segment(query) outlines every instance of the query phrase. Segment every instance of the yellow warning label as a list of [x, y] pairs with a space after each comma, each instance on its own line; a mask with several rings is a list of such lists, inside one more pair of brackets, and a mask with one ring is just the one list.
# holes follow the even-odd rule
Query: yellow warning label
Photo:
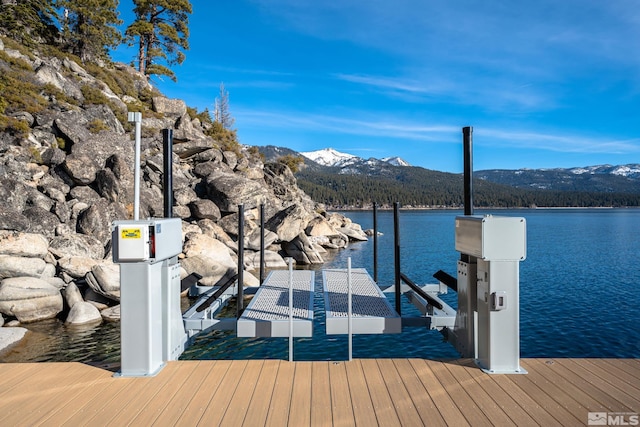
[[141, 237], [141, 229], [137, 228], [133, 229], [122, 229], [121, 234], [121, 238], [124, 239], [140, 239]]

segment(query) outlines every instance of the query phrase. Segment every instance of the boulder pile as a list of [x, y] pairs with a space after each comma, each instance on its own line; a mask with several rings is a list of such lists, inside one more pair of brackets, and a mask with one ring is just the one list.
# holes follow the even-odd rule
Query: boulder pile
[[[111, 261], [111, 225], [114, 220], [133, 218], [134, 194], [134, 145], [132, 132], [125, 130], [128, 124], [121, 122], [129, 106], [138, 101], [129, 95], [116, 95], [107, 84], [93, 76], [73, 60], [24, 55], [0, 45], [0, 51], [30, 66], [32, 80], [50, 92], [53, 86], [62, 96], [48, 96], [48, 107], [35, 112], [14, 111], [11, 118], [28, 130], [22, 133], [8, 128], [0, 132], [0, 273], [0, 326], [12, 326], [57, 317], [75, 325], [118, 319], [119, 267]], [[183, 277], [195, 272], [202, 276], [201, 285], [212, 285], [237, 273], [239, 204], [244, 205], [244, 218], [245, 286], [258, 286], [258, 280], [250, 272], [258, 269], [260, 240], [259, 207], [264, 205], [266, 257], [267, 268], [285, 268], [284, 257], [292, 257], [299, 264], [321, 263], [327, 250], [345, 248], [351, 240], [367, 240], [361, 228], [342, 215], [328, 213], [297, 187], [296, 180], [289, 168], [281, 163], [265, 164], [255, 149], [239, 145], [232, 150], [205, 134], [208, 124], [191, 117], [184, 101], [166, 98], [155, 92], [151, 111], [143, 111], [141, 150], [140, 218], [163, 217], [163, 186], [162, 129], [173, 129], [174, 140], [173, 173], [174, 216], [182, 218], [183, 250], [180, 259]], [[116, 64], [116, 68], [130, 74], [139, 93], [148, 93], [152, 90], [146, 78], [127, 66]], [[87, 100], [86, 85], [99, 91], [109, 103], [96, 105]]]

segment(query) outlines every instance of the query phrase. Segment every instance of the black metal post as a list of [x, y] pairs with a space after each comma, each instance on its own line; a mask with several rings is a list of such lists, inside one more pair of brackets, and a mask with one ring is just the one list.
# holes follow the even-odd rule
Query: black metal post
[[244, 266], [244, 205], [240, 204], [238, 207], [238, 273], [237, 308], [237, 318], [241, 316], [243, 309], [243, 292], [244, 282], [243, 278]]
[[399, 203], [394, 201], [394, 254], [395, 276], [395, 300], [396, 312], [401, 315], [401, 288], [400, 253], [400, 244], [399, 221]]
[[173, 129], [162, 129], [163, 141], [163, 167], [164, 171], [163, 182], [164, 206], [164, 218], [173, 218], [173, 193], [172, 172], [172, 168], [173, 160], [172, 162], [173, 146]]
[[260, 263], [259, 276], [260, 284], [262, 284], [264, 280], [265, 266], [265, 238], [264, 234], [265, 230], [264, 211], [264, 204], [260, 204], [260, 228], [261, 232], [260, 239]]
[[473, 215], [473, 189], [472, 185], [473, 171], [473, 148], [472, 144], [473, 136], [473, 128], [469, 126], [462, 128], [463, 136], [463, 145], [464, 167], [464, 215]]
[[[462, 128], [463, 138], [463, 160], [464, 200], [464, 215], [473, 215], [474, 211], [473, 206], [473, 188], [472, 184], [473, 178], [473, 148], [472, 139], [473, 129], [470, 125]], [[469, 255], [461, 253], [460, 257], [461, 261], [469, 263], [472, 261]]]
[[377, 243], [378, 245], [377, 216], [377, 205], [374, 201], [373, 206], [373, 266], [374, 282], [378, 283], [378, 250]]

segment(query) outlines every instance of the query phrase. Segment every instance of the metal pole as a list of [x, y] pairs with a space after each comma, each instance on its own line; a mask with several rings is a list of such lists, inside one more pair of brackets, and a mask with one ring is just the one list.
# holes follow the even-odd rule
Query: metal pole
[[[473, 178], [473, 147], [472, 140], [473, 128], [469, 126], [462, 128], [463, 138], [463, 160], [464, 200], [464, 215], [473, 215], [474, 211], [473, 204], [473, 188], [472, 184]], [[460, 260], [467, 263], [472, 262], [471, 257], [467, 254], [461, 253]]]
[[401, 296], [400, 259], [400, 245], [399, 222], [399, 202], [394, 202], [394, 254], [395, 276], [395, 300], [396, 312], [401, 316]]
[[134, 220], [139, 220], [140, 194], [140, 144], [141, 126], [142, 114], [139, 112], [128, 112], [128, 121], [135, 123], [135, 146], [134, 169]]
[[352, 353], [353, 347], [352, 340], [353, 336], [352, 327], [352, 288], [351, 265], [351, 257], [348, 257], [347, 262], [347, 273], [348, 295], [348, 356], [348, 360], [352, 362]]
[[237, 318], [241, 316], [243, 309], [243, 291], [244, 282], [243, 278], [244, 266], [244, 205], [241, 203], [238, 207], [239, 214], [238, 225], [238, 278], [237, 301]]
[[163, 141], [163, 160], [164, 174], [163, 179], [164, 201], [164, 218], [173, 218], [173, 176], [172, 172], [173, 156], [173, 129], [162, 129]]
[[264, 281], [265, 265], [265, 238], [264, 233], [265, 229], [264, 212], [264, 204], [260, 204], [260, 228], [261, 232], [260, 239], [260, 262], [259, 279], [261, 285]]
[[472, 143], [473, 135], [473, 129], [470, 125], [462, 129], [463, 135], [463, 145], [464, 167], [464, 215], [473, 215], [473, 190], [472, 186], [473, 166], [473, 161], [472, 157], [473, 151]]
[[289, 276], [289, 295], [288, 299], [289, 307], [289, 360], [291, 363], [294, 359], [293, 348], [293, 273], [292, 258], [288, 258]]
[[373, 266], [374, 282], [378, 283], [378, 248], [377, 246], [378, 242], [377, 219], [377, 205], [374, 201], [373, 206]]

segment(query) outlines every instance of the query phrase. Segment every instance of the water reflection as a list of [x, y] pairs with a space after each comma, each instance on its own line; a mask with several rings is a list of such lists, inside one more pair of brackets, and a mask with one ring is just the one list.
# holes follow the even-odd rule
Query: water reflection
[[75, 361], [89, 363], [114, 363], [120, 361], [120, 323], [108, 323], [88, 325], [65, 325], [60, 319], [51, 319], [45, 321], [23, 325], [29, 331], [23, 340], [0, 356], [0, 362], [58, 362]]

